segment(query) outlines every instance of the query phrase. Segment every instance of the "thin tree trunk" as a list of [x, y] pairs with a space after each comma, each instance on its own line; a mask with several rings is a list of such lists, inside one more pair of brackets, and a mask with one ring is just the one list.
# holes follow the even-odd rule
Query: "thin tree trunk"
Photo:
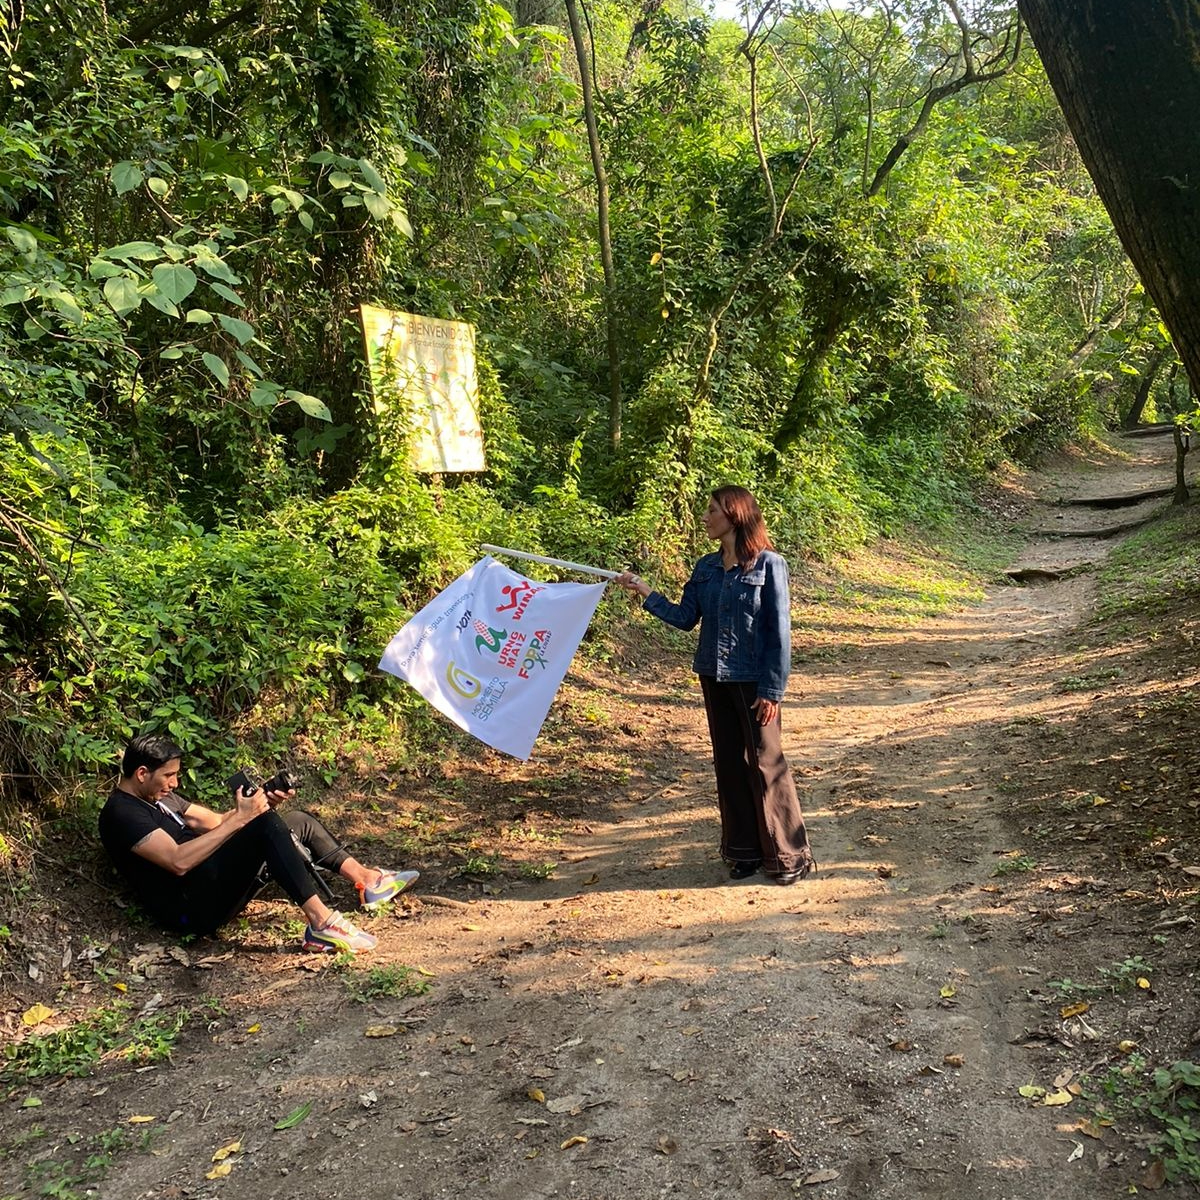
[[601, 260], [605, 283], [605, 306], [609, 379], [609, 431], [611, 447], [616, 448], [621, 441], [622, 409], [622, 389], [616, 306], [616, 281], [611, 242], [608, 185], [596, 119], [589, 56], [581, 25], [579, 10], [576, 0], [564, 0], [581, 79], [585, 123], [597, 189], [597, 223]]
[[1143, 368], [1142, 375], [1132, 404], [1121, 423], [1124, 430], [1134, 429], [1141, 421], [1142, 415], [1155, 381], [1169, 353], [1169, 348], [1163, 347], [1149, 358]]
[[1185, 479], [1185, 459], [1190, 447], [1190, 431], [1177, 423], [1173, 428], [1173, 432], [1176, 454], [1176, 482], [1173, 497], [1173, 505], [1179, 505], [1186, 504], [1190, 498]]
[[934, 108], [942, 101], [970, 87], [989, 82], [1006, 74], [1018, 60], [1021, 47], [1021, 28], [1019, 20], [1007, 30], [1001, 44], [981, 62], [976, 53], [976, 36], [970, 28], [957, 0], [942, 0], [952, 13], [961, 35], [960, 48], [963, 71], [947, 83], [932, 87], [926, 94], [915, 122], [906, 132], [899, 136], [878, 168], [866, 194], [874, 197], [884, 187], [891, 172], [907, 150], [926, 130]]
[[1125, 316], [1127, 296], [1105, 313], [1097, 324], [1078, 344], [1070, 356], [1051, 376], [1051, 382], [1058, 382], [1068, 377], [1081, 367], [1096, 349], [1105, 335], [1120, 325]]

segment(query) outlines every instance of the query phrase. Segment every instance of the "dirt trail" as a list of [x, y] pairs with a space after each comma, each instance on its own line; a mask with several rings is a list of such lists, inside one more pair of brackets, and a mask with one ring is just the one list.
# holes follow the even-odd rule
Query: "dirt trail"
[[[629, 751], [629, 795], [565, 831], [553, 880], [510, 882], [491, 896], [448, 888], [384, 927], [378, 962], [416, 963], [435, 974], [428, 995], [352, 1005], [331, 976], [311, 977], [290, 953], [268, 953], [225, 1002], [236, 1014], [161, 1070], [61, 1085], [45, 1104], [79, 1105], [78, 1121], [103, 1127], [137, 1114], [175, 1115], [151, 1154], [120, 1159], [99, 1189], [110, 1197], [485, 1197], [639, 1200], [670, 1196], [777, 1198], [785, 1195], [1086, 1200], [1123, 1194], [1138, 1174], [1139, 1155], [1110, 1130], [1078, 1131], [1083, 1105], [1036, 1106], [1017, 1092], [1032, 1081], [1052, 1091], [1093, 1052], [1047, 988], [1070, 929], [1074, 953], [1098, 926], [1086, 876], [1050, 861], [1034, 872], [1004, 871], [1024, 843], [1009, 817], [1006, 784], [1024, 764], [1021, 729], [1074, 702], [1053, 689], [1069, 667], [1061, 639], [1089, 605], [1091, 579], [1074, 573], [1039, 587], [995, 587], [981, 605], [915, 624], [858, 622], [831, 628], [810, 614], [802, 621], [784, 726], [822, 871], [793, 888], [727, 880], [718, 856], [704, 717], [679, 662], [642, 681], [609, 681], [614, 718], [642, 733]], [[1143, 490], [1171, 481], [1170, 437], [1132, 444], [1127, 465], [1071, 463], [1036, 483], [1047, 498]], [[1075, 537], [1031, 541], [1019, 562], [1053, 571], [1093, 562], [1113, 541]], [[213, 1150], [238, 1137], [245, 1150], [227, 1179], [206, 1182]], [[1072, 506], [1072, 531], [1107, 527], [1114, 513]], [[314, 1113], [295, 1129], [273, 1133], [273, 1122], [307, 1101]], [[212, 988], [211, 976], [193, 970], [176, 983], [180, 994]], [[1054, 528], [1063, 507], [1035, 505], [1031, 527]], [[397, 1030], [385, 1038], [363, 1036], [381, 1024]]]

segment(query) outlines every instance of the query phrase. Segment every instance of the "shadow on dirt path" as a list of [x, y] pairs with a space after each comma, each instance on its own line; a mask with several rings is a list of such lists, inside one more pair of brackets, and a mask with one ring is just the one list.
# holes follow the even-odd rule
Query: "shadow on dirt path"
[[[34, 1113], [7, 1106], [8, 1136], [39, 1121], [56, 1137], [152, 1115], [160, 1131], [145, 1154], [119, 1158], [98, 1190], [111, 1197], [449, 1197], [627, 1199], [673, 1196], [775, 1198], [788, 1195], [1085, 1200], [1124, 1194], [1143, 1168], [1137, 1148], [1092, 1122], [1076, 1085], [1083, 1064], [1104, 1057], [1085, 1018], [1061, 1017], [1063, 996], [1052, 989], [1067, 931], [1075, 954], [1098, 929], [1097, 882], [1072, 860], [1031, 862], [1008, 804], [1030, 762], [1024, 734], [1080, 702], [1055, 687], [1073, 667], [1061, 640], [1090, 604], [1088, 569], [1114, 541], [1077, 535], [1112, 524], [1112, 511], [1057, 503], [1065, 498], [1149, 490], [1172, 478], [1170, 437], [1135, 444], [1127, 462], [1070, 463], [1042, 474], [1029, 525], [1039, 531], [1069, 522], [1071, 537], [1034, 536], [1017, 563], [1064, 575], [1040, 586], [992, 588], [981, 605], [913, 623], [864, 615], [835, 629], [810, 612], [800, 623], [785, 729], [822, 871], [796, 887], [727, 881], [719, 858], [703, 712], [675, 663], [653, 678], [608, 680], [608, 704], [648, 730], [631, 753], [628, 803], [562, 829], [553, 880], [510, 882], [490, 895], [418, 895], [384, 926], [375, 964], [414, 963], [430, 973], [428, 994], [352, 1004], [328, 963], [315, 979], [292, 953], [269, 952], [248, 972], [229, 964], [224, 1004], [231, 1013], [164, 1067], [45, 1087]], [[175, 977], [176, 1001], [212, 990], [212, 976], [192, 969]], [[228, 1177], [208, 1181], [214, 1150], [239, 1140]], [[294, 1128], [275, 1132], [274, 1122], [305, 1103], [312, 1113]], [[1033, 1083], [1060, 1105], [1018, 1094]]]

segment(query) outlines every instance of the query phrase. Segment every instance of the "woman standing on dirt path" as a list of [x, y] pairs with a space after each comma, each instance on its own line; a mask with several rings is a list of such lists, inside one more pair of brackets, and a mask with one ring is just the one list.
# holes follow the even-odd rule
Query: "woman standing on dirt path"
[[790, 669], [790, 595], [786, 561], [773, 550], [758, 503], [747, 489], [729, 484], [715, 490], [702, 520], [707, 536], [720, 542], [720, 550], [700, 558], [677, 605], [630, 572], [619, 574], [614, 581], [643, 597], [645, 610], [669, 624], [689, 631], [700, 621], [699, 641], [693, 665], [700, 679], [712, 743], [722, 830], [721, 851], [733, 879], [744, 879], [761, 870], [780, 884], [792, 884], [816, 869], [792, 775], [782, 751], [780, 709]]

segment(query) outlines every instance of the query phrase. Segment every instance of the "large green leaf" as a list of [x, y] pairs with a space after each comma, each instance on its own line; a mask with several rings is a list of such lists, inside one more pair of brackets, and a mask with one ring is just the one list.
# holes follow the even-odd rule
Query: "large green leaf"
[[146, 302], [165, 314], [176, 318], [180, 316], [179, 308], [152, 282], [141, 284], [138, 290]]
[[376, 192], [386, 193], [387, 187], [381, 176], [369, 160], [364, 158], [359, 160], [358, 164], [364, 179]]
[[231, 270], [225, 262], [206, 245], [202, 244], [197, 246], [194, 262], [197, 267], [209, 276], [229, 284], [235, 284], [241, 282], [240, 278]]
[[144, 241], [132, 241], [102, 251], [101, 255], [106, 258], [125, 260], [131, 259], [143, 261], [154, 261], [163, 258], [162, 248], [155, 244]]
[[65, 319], [74, 324], [82, 324], [84, 320], [84, 315], [72, 293], [59, 285], [55, 284], [41, 289], [41, 293]]
[[331, 421], [331, 414], [326, 405], [317, 398], [293, 389], [289, 389], [284, 392], [284, 403], [290, 401], [296, 403], [301, 410], [313, 418], [325, 421]]
[[245, 321], [222, 314], [218, 314], [218, 321], [223, 329], [237, 339], [240, 344], [245, 345], [255, 336], [254, 326]]
[[392, 203], [386, 196], [376, 192], [365, 192], [362, 196], [363, 202], [371, 216], [379, 220], [386, 219], [392, 210]]
[[209, 282], [210, 289], [228, 302], [243, 308], [245, 301], [235, 292], [230, 288], [218, 282]]
[[139, 187], [145, 178], [143, 171], [133, 163], [128, 161], [122, 161], [117, 163], [111, 168], [110, 177], [117, 195], [120, 196]]
[[224, 182], [229, 189], [239, 200], [244, 201], [248, 198], [250, 190], [246, 180], [237, 176], [225, 175]]
[[262, 367], [252, 358], [243, 351], [239, 349], [235, 351], [235, 355], [244, 368], [259, 379], [262, 379], [264, 373]]
[[35, 288], [28, 284], [19, 284], [0, 290], [0, 307], [24, 302], [32, 298], [36, 293]]
[[182, 264], [162, 264], [153, 268], [152, 278], [159, 291], [170, 300], [177, 304], [187, 298], [196, 287], [197, 277], [190, 268]]
[[224, 387], [228, 387], [230, 380], [230, 374], [227, 364], [217, 356], [209, 352], [203, 352], [202, 361], [210, 372]]
[[36, 252], [37, 246], [37, 241], [33, 234], [27, 230], [16, 226], [8, 226], [5, 230], [6, 237], [20, 254], [30, 254]]
[[134, 280], [125, 274], [107, 279], [103, 287], [104, 296], [118, 316], [125, 316], [139, 308], [143, 300]]

